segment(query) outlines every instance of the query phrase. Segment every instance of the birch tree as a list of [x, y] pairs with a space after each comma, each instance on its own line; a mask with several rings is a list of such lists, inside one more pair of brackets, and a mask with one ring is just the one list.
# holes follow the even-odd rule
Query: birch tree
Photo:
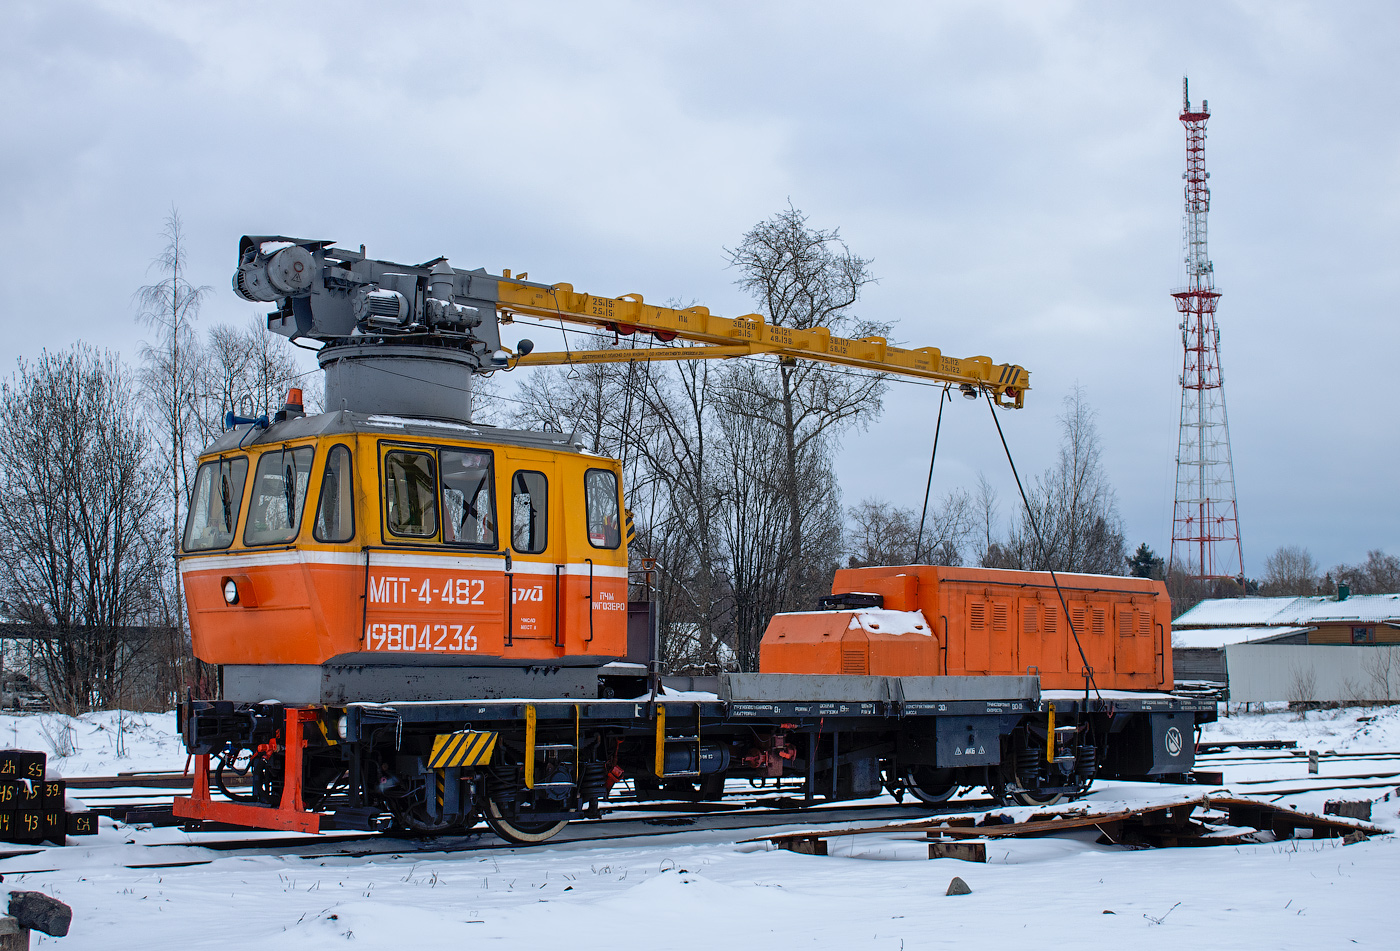
[[187, 280], [187, 244], [183, 223], [176, 209], [172, 209], [161, 232], [167, 244], [150, 265], [160, 279], [137, 290], [138, 321], [155, 332], [155, 340], [142, 344], [141, 351], [144, 367], [141, 378], [143, 392], [158, 426], [158, 451], [163, 459], [171, 507], [172, 542], [180, 536], [183, 510], [193, 466], [191, 439], [199, 424], [195, 395], [200, 388], [199, 341], [194, 325], [201, 305], [213, 288], [193, 285]]
[[268, 332], [261, 319], [255, 317], [242, 328], [226, 324], [215, 325], [208, 331], [203, 345], [197, 353], [199, 372], [197, 409], [192, 430], [198, 437], [189, 448], [191, 466], [200, 450], [222, 432], [225, 414], [231, 411], [245, 417], [269, 416], [281, 408], [288, 389], [294, 386], [310, 391], [313, 395], [303, 399], [307, 412], [315, 412], [315, 387], [310, 385], [320, 374], [304, 374], [299, 371], [283, 338]]

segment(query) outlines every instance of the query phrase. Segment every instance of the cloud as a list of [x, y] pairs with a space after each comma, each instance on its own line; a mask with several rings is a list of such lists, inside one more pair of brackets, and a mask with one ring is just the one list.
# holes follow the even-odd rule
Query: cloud
[[[593, 291], [701, 301], [725, 315], [749, 311], [721, 249], [790, 200], [874, 261], [880, 280], [862, 303], [869, 317], [894, 322], [901, 341], [1021, 363], [1034, 373], [1029, 409], [1006, 418], [1022, 469], [1037, 470], [1052, 458], [1059, 397], [1078, 380], [1099, 411], [1109, 467], [1133, 538], [1167, 547], [1181, 351], [1168, 289], [1183, 282], [1180, 270], [1181, 74], [1213, 105], [1207, 156], [1213, 191], [1211, 248], [1224, 294], [1219, 314], [1248, 567], [1255, 572], [1276, 544], [1305, 542], [1323, 562], [1358, 559], [1367, 547], [1399, 548], [1400, 507], [1382, 475], [1396, 464], [1396, 413], [1385, 386], [1396, 343], [1397, 93], [1389, 66], [1398, 13], [1388, 4], [887, 3], [860, 8], [834, 3], [372, 4], [50, 2], [7, 5], [0, 15], [0, 77], [9, 111], [0, 135], [0, 247], [10, 284], [1, 304], [3, 361], [82, 338], [136, 356], [132, 295], [158, 248], [161, 218], [177, 205], [190, 231], [193, 280], [219, 288], [202, 320], [243, 322], [252, 309], [225, 291], [238, 235], [271, 231], [334, 239], [395, 260], [447, 255], [460, 266], [510, 267]], [[850, 440], [840, 466], [849, 501], [876, 494], [910, 505], [921, 500], [933, 398], [919, 389], [890, 401], [882, 424]], [[970, 403], [940, 449], [951, 479], [1005, 467]]]

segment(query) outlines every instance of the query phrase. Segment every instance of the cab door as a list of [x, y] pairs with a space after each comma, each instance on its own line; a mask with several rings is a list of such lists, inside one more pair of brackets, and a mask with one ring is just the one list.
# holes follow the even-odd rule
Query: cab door
[[1117, 643], [1116, 656], [1118, 683], [1122, 686], [1135, 688], [1156, 687], [1159, 681], [1155, 653], [1152, 605], [1133, 602], [1116, 604], [1116, 622]]
[[551, 476], [555, 468], [540, 460], [505, 456], [502, 460], [503, 473], [502, 510], [505, 517], [503, 544], [510, 547], [511, 625], [513, 639], [563, 646], [563, 633], [559, 627], [559, 604], [564, 566], [554, 555], [565, 550], [561, 539], [556, 539], [551, 508], [556, 505]]

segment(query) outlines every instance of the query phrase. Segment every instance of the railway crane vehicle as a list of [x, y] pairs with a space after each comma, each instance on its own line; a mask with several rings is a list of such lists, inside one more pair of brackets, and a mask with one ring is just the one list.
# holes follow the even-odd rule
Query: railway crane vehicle
[[[406, 266], [322, 242], [274, 235], [242, 238], [233, 283], [239, 297], [271, 305], [268, 330], [315, 346], [325, 382], [324, 412], [307, 415], [298, 389], [272, 418], [227, 418], [225, 432], [200, 455], [179, 558], [195, 655], [222, 672], [219, 699], [188, 698], [180, 707], [180, 732], [196, 766], [193, 790], [173, 807], [184, 820], [309, 832], [341, 828], [441, 833], [485, 823], [513, 843], [541, 842], [620, 795], [702, 801], [722, 797], [727, 781], [746, 781], [813, 802], [891, 794], [935, 804], [964, 787], [986, 787], [998, 800], [1040, 804], [1083, 793], [1097, 777], [1186, 782], [1192, 770], [1195, 726], [1215, 716], [1211, 702], [1171, 696], [1170, 604], [1159, 580], [918, 565], [839, 570], [817, 610], [774, 615], [761, 642], [760, 671], [723, 675], [714, 694], [674, 696], [661, 685], [649, 563], [632, 555], [620, 462], [587, 452], [567, 434], [496, 428], [471, 421], [472, 379], [485, 373], [558, 363], [712, 359], [768, 354], [941, 383], [1005, 409], [1023, 407], [1030, 374], [1016, 365], [777, 325], [755, 314], [733, 318], [648, 304], [637, 294], [602, 298], [515, 274], [455, 269], [443, 258]], [[543, 353], [525, 339], [504, 346], [500, 328], [519, 319], [568, 323], [634, 339], [636, 346]]]

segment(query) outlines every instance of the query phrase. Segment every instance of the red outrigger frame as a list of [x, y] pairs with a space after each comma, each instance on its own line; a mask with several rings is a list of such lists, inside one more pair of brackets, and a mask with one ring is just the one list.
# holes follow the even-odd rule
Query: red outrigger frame
[[317, 710], [288, 708], [285, 712], [285, 753], [284, 784], [280, 803], [277, 807], [213, 800], [210, 793], [210, 754], [195, 755], [195, 769], [191, 796], [174, 798], [172, 811], [175, 816], [187, 819], [218, 822], [254, 828], [316, 833], [321, 831], [322, 814], [306, 811], [303, 799], [303, 751], [307, 744], [303, 725], [318, 718]]

